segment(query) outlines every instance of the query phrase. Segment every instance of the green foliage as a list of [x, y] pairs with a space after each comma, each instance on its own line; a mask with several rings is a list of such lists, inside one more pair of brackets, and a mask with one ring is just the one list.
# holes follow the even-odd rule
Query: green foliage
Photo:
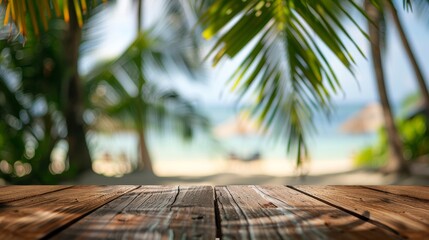
[[42, 0], [38, 1], [16, 0], [13, 1], [9, 0], [0, 1], [0, 5], [4, 8], [4, 25], [11, 24], [11, 27], [16, 27], [19, 32], [26, 36], [28, 32], [37, 36], [49, 29], [49, 21], [54, 18], [62, 18], [65, 22], [69, 22], [71, 13], [76, 18], [79, 25], [82, 26], [86, 17], [88, 17], [87, 12], [90, 12], [102, 2], [107, 2], [107, 0], [60, 0]]
[[[411, 119], [399, 121], [398, 129], [403, 141], [404, 153], [406, 160], [412, 161], [422, 156], [429, 154], [429, 131], [428, 129], [429, 123], [427, 119], [424, 115], [419, 115]], [[359, 167], [370, 167], [377, 168], [386, 164], [388, 156], [388, 141], [386, 133], [384, 129], [381, 129], [378, 134], [378, 143], [374, 146], [369, 146], [363, 149], [355, 156], [354, 161], [355, 165]]]
[[[196, 129], [201, 129], [208, 133], [208, 122], [206, 118], [197, 112], [191, 103], [172, 88], [163, 87], [162, 82], [173, 80], [168, 74], [177, 74], [178, 70], [191, 78], [195, 76], [198, 71], [201, 62], [198, 56], [198, 48], [196, 39], [191, 35], [186, 22], [182, 5], [174, 1], [165, 3], [163, 21], [156, 24], [147, 30], [138, 29], [137, 37], [124, 52], [114, 60], [99, 66], [86, 77], [87, 96], [92, 96], [88, 103], [97, 119], [113, 119], [119, 122], [123, 128], [135, 131], [140, 137], [140, 149], [146, 149], [145, 144], [141, 137], [149, 128], [154, 129], [161, 133], [165, 131], [177, 133], [186, 140], [190, 140], [193, 136]], [[143, 168], [143, 159], [150, 161], [142, 151], [140, 157], [139, 168]], [[193, 46], [191, 48], [183, 46]]]
[[[73, 163], [63, 162], [62, 171], [58, 171], [58, 166], [53, 161], [55, 151], [60, 145], [65, 159], [67, 152], [66, 141], [67, 133], [66, 120], [64, 114], [67, 102], [67, 77], [69, 69], [64, 64], [67, 53], [63, 42], [64, 32], [68, 25], [61, 19], [50, 18], [46, 27], [47, 31], [39, 32], [33, 25], [26, 26], [26, 41], [25, 45], [17, 41], [4, 40], [0, 41], [2, 52], [0, 70], [0, 177], [11, 183], [53, 184], [72, 176], [76, 175]], [[204, 117], [198, 114], [190, 103], [172, 90], [162, 88], [158, 83], [160, 79], [153, 79], [153, 66], [157, 69], [158, 77], [165, 77], [158, 73], [167, 71], [173, 64], [175, 69], [194, 74], [199, 60], [196, 56], [197, 52], [185, 51], [182, 45], [189, 37], [184, 35], [183, 22], [177, 22], [184, 19], [177, 3], [169, 3], [167, 16], [163, 23], [146, 33], [141, 33], [125, 52], [114, 61], [94, 70], [88, 78], [85, 99], [90, 110], [101, 115], [119, 119], [126, 123], [132, 123], [132, 128], [139, 131], [151, 127], [162, 131], [166, 129], [178, 131], [186, 140], [192, 138], [195, 127], [207, 128], [208, 124]], [[119, 70], [123, 72], [134, 85], [137, 94], [128, 91], [126, 80], [117, 78]], [[84, 36], [84, 49], [88, 51], [95, 43], [93, 39], [88, 39]], [[84, 34], [96, 27], [90, 19], [90, 24], [84, 28]], [[106, 95], [101, 96], [97, 94], [101, 88], [107, 89]], [[48, 19], [38, 19], [43, 22]], [[164, 26], [171, 26], [167, 30]]]
[[[134, 42], [118, 58], [99, 67], [89, 74], [86, 80], [87, 96], [93, 96], [89, 103], [94, 112], [102, 119], [107, 117], [117, 119], [122, 123], [124, 128], [132, 129], [139, 132], [152, 128], [161, 132], [166, 129], [176, 131], [186, 139], [190, 139], [193, 135], [196, 128], [208, 129], [208, 121], [196, 111], [190, 102], [182, 97], [175, 91], [171, 89], [163, 89], [158, 82], [167, 76], [159, 74], [172, 68], [171, 63], [178, 64], [187, 64], [185, 53], [171, 42], [166, 41], [159, 37], [154, 38], [152, 32], [141, 32]], [[157, 72], [157, 77], [149, 72]], [[191, 70], [193, 66], [189, 66], [185, 69]]]
[[64, 86], [61, 80], [62, 73], [66, 69], [61, 64], [62, 53], [60, 41], [61, 27], [51, 29], [50, 33], [45, 33], [38, 39], [32, 38], [24, 46], [20, 43], [3, 40], [0, 43], [2, 47], [0, 90], [0, 123], [0, 150], [0, 158], [3, 162], [0, 176], [11, 183], [32, 183], [45, 184], [58, 182], [61, 176], [55, 176], [49, 171], [52, 151], [58, 142], [65, 138], [66, 134], [64, 118], [61, 111], [62, 105], [61, 93]]
[[384, 128], [378, 131], [378, 138], [377, 143], [373, 146], [367, 146], [354, 156], [354, 165], [358, 167], [380, 168], [386, 164], [388, 155], [387, 152], [387, 136]]
[[[253, 113], [263, 120], [263, 127], [275, 129], [277, 137], [286, 136], [288, 140], [288, 150], [297, 150], [299, 162], [307, 153], [306, 136], [315, 131], [312, 120], [314, 111], [330, 112], [331, 93], [341, 90], [337, 76], [325, 53], [332, 55], [351, 72], [355, 61], [345, 42], [351, 43], [360, 51], [359, 47], [341, 21], [345, 18], [352, 22], [362, 34], [366, 35], [348, 11], [353, 9], [366, 16], [354, 0], [332, 1], [270, 0], [266, 1], [250, 0], [236, 1], [218, 0], [204, 2], [195, 7], [198, 13], [209, 5], [201, 20], [205, 28], [203, 35], [207, 39], [216, 38], [216, 43], [210, 53], [215, 64], [224, 59], [236, 57], [245, 47], [250, 51], [231, 78], [231, 87], [243, 96], [253, 96], [258, 106]], [[85, 10], [96, 6], [101, 1], [55, 0], [44, 0], [37, 4], [33, 1], [18, 0], [14, 1], [2, 1], [3, 21], [10, 24], [13, 33], [16, 29], [25, 35], [28, 40], [25, 46], [3, 40], [1, 44], [0, 85], [0, 176], [13, 183], [56, 183], [59, 179], [50, 173], [52, 151], [66, 136], [63, 112], [67, 88], [64, 77], [68, 71], [62, 58], [67, 51], [62, 48], [62, 31], [70, 16], [76, 16], [78, 23], [82, 26]], [[197, 114], [189, 102], [170, 89], [163, 89], [157, 83], [159, 79], [153, 78], [154, 74], [148, 71], [149, 66], [163, 71], [170, 67], [166, 63], [174, 63], [182, 69], [192, 72], [195, 56], [184, 56], [173, 40], [185, 37], [173, 34], [169, 36], [155, 37], [150, 33], [141, 33], [123, 55], [89, 76], [87, 84], [87, 100], [96, 113], [108, 114], [126, 123], [130, 122], [140, 131], [151, 126], [161, 130], [168, 126], [172, 126], [186, 137], [192, 137], [193, 126], [206, 126], [205, 120]], [[427, 124], [423, 124], [416, 118], [403, 124], [400, 128], [406, 142], [405, 146], [409, 159], [427, 153]], [[386, 137], [382, 132], [378, 149], [368, 149], [359, 157], [361, 163], [373, 155], [379, 165], [386, 154]], [[137, 91], [131, 92], [118, 77], [118, 70], [127, 76]], [[106, 90], [104, 96], [97, 96], [97, 91], [100, 87]], [[168, 18], [168, 26], [178, 22]], [[404, 6], [410, 7], [411, 1], [404, 0]], [[176, 20], [181, 18], [175, 7]], [[65, 20], [57, 21], [55, 14]], [[173, 0], [169, 5], [178, 5]], [[57, 4], [63, 10], [58, 12]]]
[[213, 58], [213, 65], [218, 64], [221, 60], [235, 57], [244, 49], [248, 49], [248, 54], [231, 77], [231, 90], [235, 90], [243, 96], [253, 96], [255, 100], [255, 115], [262, 119], [263, 127], [275, 129], [276, 137], [285, 137], [288, 141], [288, 151], [295, 150], [298, 154], [297, 160], [299, 165], [301, 158], [307, 156], [306, 136], [314, 132], [313, 114], [315, 110], [329, 113], [331, 106], [331, 93], [341, 90], [336, 72], [332, 67], [327, 55], [333, 56], [347, 69], [351, 71], [354, 64], [354, 58], [344, 42], [350, 42], [359, 51], [363, 54], [360, 48], [351, 35], [350, 30], [345, 28], [343, 22], [344, 18], [349, 20], [361, 34], [367, 36], [348, 11], [353, 8], [357, 13], [364, 14], [360, 7], [353, 1], [322, 1], [280, 0], [262, 1], [256, 0], [238, 1], [220, 0], [214, 2], [200, 19], [205, 28], [203, 35], [207, 40], [217, 36], [216, 42], [209, 55]]
[[399, 127], [403, 137], [404, 145], [404, 152], [407, 159], [414, 160], [421, 156], [429, 154], [429, 131], [428, 129], [429, 123], [427, 119], [424, 115], [419, 115], [410, 120], [402, 122]]
[[64, 65], [64, 58], [67, 52], [62, 41], [67, 25], [62, 19], [50, 18], [47, 22], [49, 31], [38, 32], [30, 25], [26, 27], [27, 39], [24, 45], [19, 39], [0, 39], [0, 45], [1, 51], [0, 76], [0, 177], [10, 183], [19, 184], [54, 184], [76, 175], [74, 164], [67, 161], [67, 146], [66, 142], [67, 130], [64, 113], [67, 100], [67, 78], [69, 66]]

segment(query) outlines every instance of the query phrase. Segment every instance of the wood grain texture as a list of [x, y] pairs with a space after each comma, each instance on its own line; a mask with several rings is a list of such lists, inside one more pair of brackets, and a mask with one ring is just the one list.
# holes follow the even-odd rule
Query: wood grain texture
[[215, 187], [216, 205], [214, 201], [214, 191], [212, 187], [203, 186], [29, 186], [8, 186], [0, 188], [0, 239], [33, 239], [47, 237], [59, 239], [115, 239], [119, 238], [136, 239], [214, 239], [219, 235], [224, 239], [396, 239], [400, 238], [425, 239], [429, 234], [429, 212], [428, 187], [414, 186], [231, 186]]
[[143, 186], [122, 196], [98, 209], [54, 237], [57, 239], [216, 239], [216, 228], [214, 212], [214, 195], [212, 187], [204, 186], [185, 187], [171, 186]]
[[9, 202], [38, 195], [41, 195], [47, 193], [56, 191], [67, 188], [69, 188], [72, 186], [60, 186], [38, 185], [35, 185], [31, 186], [5, 186], [1, 188], [0, 189], [0, 204], [2, 203]]
[[217, 201], [219, 206], [220, 220], [222, 239], [394, 239], [398, 237], [393, 234], [342, 211], [292, 189], [282, 186], [224, 186], [215, 188]]
[[348, 211], [353, 214], [358, 215], [383, 228], [389, 229], [403, 237], [411, 239], [425, 239], [429, 234], [429, 206], [427, 203], [410, 198], [397, 195], [389, 194], [357, 186], [294, 186], [294, 188]]
[[0, 239], [38, 239], [47, 236], [60, 228], [65, 227], [72, 222], [80, 218], [85, 214], [99, 207], [136, 187], [132, 186], [78, 186], [70, 188], [10, 202], [0, 204]]
[[429, 201], [429, 186], [364, 186], [364, 187], [387, 193], [399, 195], [417, 199], [420, 199]]

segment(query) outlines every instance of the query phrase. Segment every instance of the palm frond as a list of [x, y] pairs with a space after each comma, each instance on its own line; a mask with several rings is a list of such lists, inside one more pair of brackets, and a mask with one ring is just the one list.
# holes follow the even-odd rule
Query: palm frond
[[[75, 15], [78, 23], [82, 26], [87, 12], [91, 10], [102, 2], [107, 2], [107, 0], [97, 0], [93, 1], [85, 0], [42, 0], [38, 1], [16, 0], [2, 0], [0, 3], [5, 7], [5, 16], [3, 22], [4, 26], [11, 24], [16, 26], [19, 32], [26, 36], [28, 28], [27, 23], [28, 19], [36, 36], [38, 36], [41, 31], [46, 31], [48, 28], [48, 23], [51, 18], [58, 17], [63, 18], [65, 22], [69, 22], [71, 14]], [[75, 11], [70, 11], [71, 8]]]
[[328, 57], [328, 53], [332, 55], [346, 68], [352, 72], [355, 61], [348, 47], [346, 47], [344, 38], [363, 54], [359, 46], [351, 35], [350, 30], [344, 26], [342, 18], [346, 18], [357, 27], [360, 32], [364, 33], [353, 18], [345, 9], [349, 8], [356, 9], [358, 13], [364, 14], [360, 7], [352, 1], [345, 1], [340, 3], [336, 1], [308, 1], [290, 0], [256, 1], [258, 0], [238, 1], [219, 0], [214, 2], [201, 18], [201, 22], [206, 27], [202, 35], [207, 39], [218, 37], [216, 42], [210, 53], [214, 66], [222, 60], [235, 57], [244, 49], [251, 49], [231, 78], [232, 90], [236, 90], [241, 96], [256, 96], [256, 104], [255, 113], [263, 122], [267, 128], [283, 129], [283, 131], [273, 131], [287, 137], [289, 151], [293, 148], [298, 150], [298, 162], [306, 155], [307, 149], [306, 138], [314, 129], [312, 116], [314, 111], [330, 112], [331, 107], [330, 101], [331, 91], [335, 92], [341, 90], [338, 77]]
[[[105, 65], [95, 69], [87, 76], [87, 82], [88, 94], [93, 97], [93, 106], [101, 112], [122, 121], [126, 125], [132, 124], [135, 129], [142, 129], [153, 128], [161, 132], [165, 129], [175, 130], [179, 133], [186, 139], [192, 138], [193, 132], [196, 128], [207, 128], [207, 122], [203, 116], [199, 115], [192, 105], [173, 90], [160, 88], [158, 80], [149, 72], [158, 72], [158, 78], [160, 77], [159, 72], [164, 72], [169, 70], [172, 63], [177, 63], [177, 59], [184, 58], [183, 54], [177, 46], [173, 49], [170, 45], [172, 42], [164, 40], [161, 36], [155, 37], [152, 31], [141, 32], [133, 43], [126, 49], [124, 53], [114, 60], [106, 62]], [[96, 92], [101, 86], [102, 94]]]
[[429, 23], [429, 0], [413, 0], [412, 2], [412, 6], [414, 6], [410, 9], [416, 11], [420, 16], [422, 18]]

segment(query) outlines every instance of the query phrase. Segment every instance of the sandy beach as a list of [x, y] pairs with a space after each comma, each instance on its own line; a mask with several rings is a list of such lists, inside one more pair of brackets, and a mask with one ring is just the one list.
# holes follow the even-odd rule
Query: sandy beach
[[[278, 177], [291, 176], [295, 176], [300, 173], [296, 166], [295, 161], [290, 159], [267, 159], [249, 162], [234, 160], [228, 160], [220, 158], [219, 159], [195, 161], [196, 160], [187, 161], [183, 159], [175, 161], [170, 164], [165, 164], [165, 162], [155, 162], [154, 167], [156, 175], [164, 177], [182, 175], [195, 177], [200, 176], [204, 176], [225, 173], [225, 174], [248, 175], [268, 175]], [[353, 169], [352, 159], [337, 159], [335, 160], [321, 160], [310, 162], [304, 166], [301, 170], [312, 175], [316, 175], [343, 172], [349, 171]]]
[[286, 184], [291, 185], [302, 184], [325, 185], [384, 185], [389, 184], [412, 185], [429, 185], [429, 166], [413, 166], [417, 174], [407, 177], [392, 175], [385, 175], [373, 170], [354, 169], [350, 160], [338, 161], [318, 161], [311, 164], [308, 169], [310, 170], [306, 176], [300, 176], [294, 167], [293, 162], [289, 161], [280, 161], [275, 160], [271, 161], [246, 163], [238, 162], [215, 162], [209, 165], [203, 162], [180, 161], [167, 165], [154, 165], [156, 176], [142, 172], [136, 172], [125, 175], [121, 177], [108, 177], [97, 174], [93, 172], [87, 172], [73, 182], [67, 182], [64, 184], [104, 184], [102, 185], [121, 184], [152, 185], [164, 184], [169, 185], [223, 185], [240, 184], [247, 185], [251, 184], [266, 185], [279, 185]]

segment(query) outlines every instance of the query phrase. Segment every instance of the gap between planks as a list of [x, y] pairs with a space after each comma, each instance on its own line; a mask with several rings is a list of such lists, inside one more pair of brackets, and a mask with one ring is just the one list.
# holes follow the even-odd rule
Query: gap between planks
[[422, 202], [429, 203], [429, 186], [376, 186], [372, 186], [368, 185], [370, 186], [360, 186], [363, 188], [369, 189], [375, 191], [384, 193], [390, 195], [400, 196], [413, 199], [413, 200], [417, 200]]
[[68, 189], [74, 187], [70, 185], [41, 185], [21, 186], [4, 186], [0, 188], [1, 195], [0, 196], [0, 205], [15, 201], [43, 195]]
[[336, 208], [340, 210], [356, 217], [364, 221], [369, 222], [390, 232], [391, 232], [396, 235], [400, 236], [400, 233], [394, 229], [387, 226], [382, 223], [369, 218], [363, 215], [359, 214], [358, 214], [343, 207], [332, 203], [323, 199], [306, 192], [296, 188], [295, 187], [291, 185], [287, 185], [286, 187], [290, 188], [303, 194], [313, 198], [323, 203]]
[[37, 195], [5, 203], [0, 210], [0, 239], [36, 239], [45, 237], [58, 229], [66, 227], [72, 222], [79, 220], [81, 216], [101, 206], [113, 199], [132, 189], [136, 188], [136, 186], [73, 186], [73, 187], [40, 195]]
[[71, 239], [80, 238], [103, 239], [131, 238], [148, 239], [168, 238], [181, 239], [185, 238], [200, 239], [216, 239], [216, 232], [214, 198], [214, 190], [212, 186], [153, 186], [147, 185], [133, 190], [106, 204], [89, 214], [53, 237], [56, 239]]
[[[310, 196], [349, 213], [357, 217], [365, 219], [373, 224], [390, 231], [404, 238], [419, 239], [425, 238], [429, 233], [429, 220], [427, 217], [429, 213], [426, 200], [418, 199], [404, 195], [404, 191], [396, 191], [403, 194], [396, 194], [392, 192], [395, 187], [377, 186], [373, 188], [383, 188], [387, 191], [378, 191], [360, 186], [303, 186], [288, 186]], [[336, 196], [343, 196], [339, 198]]]
[[[131, 192], [138, 189], [142, 187], [142, 185], [136, 185], [135, 188], [130, 189], [125, 191], [109, 200], [108, 200], [103, 204], [83, 214], [79, 217], [71, 221], [52, 231], [42, 238], [45, 239], [49, 239], [53, 238], [62, 232], [67, 229], [74, 224], [85, 218], [87, 216], [91, 214], [101, 208], [107, 204], [108, 204], [121, 197], [127, 193]], [[132, 185], [128, 185], [129, 187], [134, 186]]]
[[[402, 235], [396, 230], [376, 220], [367, 217], [363, 214], [356, 213], [338, 204], [331, 203], [329, 201], [316, 196], [303, 190], [299, 189], [299, 186], [288, 186], [283, 187], [312, 198], [324, 204], [328, 205], [357, 218], [370, 223], [376, 226], [393, 233], [398, 236]], [[109, 200], [103, 204], [95, 208], [88, 212], [56, 229], [49, 233], [46, 237], [51, 237], [55, 236], [86, 217], [92, 214], [101, 208], [110, 203], [123, 196], [128, 193], [135, 191], [138, 189], [142, 188], [142, 186], [134, 186], [136, 187], [120, 194]], [[207, 188], [210, 188], [213, 193], [213, 211], [215, 224], [216, 234], [215, 233], [216, 238], [222, 238], [222, 227], [220, 210], [217, 192], [216, 189], [222, 186], [207, 186]], [[416, 198], [415, 196], [411, 196], [394, 193], [389, 190], [384, 190], [376, 189], [376, 187], [362, 187], [369, 190], [377, 192], [381, 192], [386, 193], [393, 196], [401, 197]], [[72, 187], [73, 186], [68, 186], [63, 188], [54, 190], [31, 196], [29, 196], [9, 201], [16, 201], [26, 199], [31, 197], [35, 197], [44, 195], [55, 192], [61, 191]], [[179, 190], [177, 192], [172, 203], [169, 207], [171, 210], [178, 197], [180, 193], [180, 186], [177, 186]], [[418, 198], [419, 200], [426, 201], [426, 199], [422, 198]], [[240, 187], [246, 187], [245, 185]]]
[[286, 186], [262, 186], [250, 185], [248, 186], [216, 186], [215, 190], [222, 230], [221, 237], [228, 239], [281, 239], [288, 237], [295, 239], [302, 238], [319, 239], [324, 237], [338, 239], [359, 239], [363, 238], [370, 239], [395, 239], [401, 237], [351, 214], [301, 192]]
[[214, 203], [215, 220], [216, 228], [216, 239], [221, 239], [222, 236], [221, 221], [219, 209], [219, 205], [217, 199], [216, 186], [211, 188], [213, 189], [213, 191], [214, 201], [213, 199]]

